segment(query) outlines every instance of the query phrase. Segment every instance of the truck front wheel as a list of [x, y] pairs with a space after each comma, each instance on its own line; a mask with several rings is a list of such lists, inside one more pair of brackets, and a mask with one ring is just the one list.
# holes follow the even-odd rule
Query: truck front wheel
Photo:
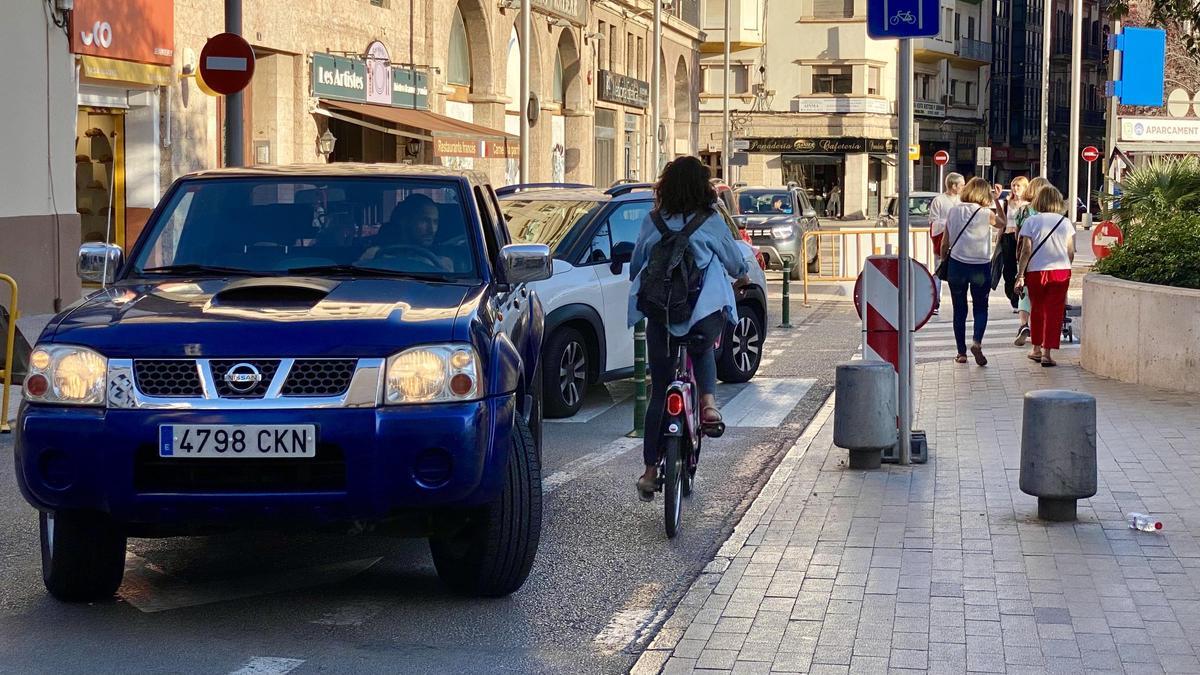
[[511, 437], [503, 492], [494, 502], [472, 514], [468, 523], [454, 534], [430, 538], [430, 547], [435, 567], [442, 581], [457, 592], [472, 596], [499, 597], [513, 593], [522, 586], [529, 574], [539, 542], [542, 513], [542, 493], [540, 455], [533, 436], [526, 422], [517, 415]]
[[78, 512], [46, 513], [39, 514], [43, 583], [52, 596], [65, 602], [110, 600], [123, 579], [126, 548], [126, 537], [105, 514]]

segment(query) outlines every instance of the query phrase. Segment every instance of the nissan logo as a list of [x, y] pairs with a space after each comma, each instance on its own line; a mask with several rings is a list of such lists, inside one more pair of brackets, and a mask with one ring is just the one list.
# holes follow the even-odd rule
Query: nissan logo
[[232, 366], [225, 374], [223, 379], [231, 389], [238, 393], [244, 394], [253, 391], [258, 385], [262, 381], [263, 377], [259, 369], [252, 364], [243, 362]]

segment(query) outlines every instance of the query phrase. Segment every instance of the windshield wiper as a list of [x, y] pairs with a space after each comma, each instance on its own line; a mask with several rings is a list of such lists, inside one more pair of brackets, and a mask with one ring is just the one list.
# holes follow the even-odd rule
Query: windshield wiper
[[289, 268], [286, 274], [297, 275], [312, 274], [316, 275], [325, 274], [333, 274], [367, 276], [410, 279], [422, 281], [441, 282], [449, 281], [448, 276], [441, 274], [395, 270], [352, 264], [335, 264], [331, 265], [324, 265]]
[[139, 271], [143, 274], [174, 274], [197, 275], [202, 274], [229, 275], [268, 276], [272, 273], [241, 268], [209, 265], [189, 263], [146, 268]]

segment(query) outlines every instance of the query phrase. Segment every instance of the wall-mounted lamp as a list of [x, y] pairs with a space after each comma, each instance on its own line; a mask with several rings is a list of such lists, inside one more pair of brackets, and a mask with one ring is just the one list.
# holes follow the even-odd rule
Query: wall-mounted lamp
[[330, 130], [326, 129], [324, 133], [318, 139], [318, 152], [323, 155], [327, 163], [334, 150], [337, 140]]
[[421, 150], [421, 141], [417, 139], [409, 139], [406, 144], [405, 147], [406, 157], [418, 157]]

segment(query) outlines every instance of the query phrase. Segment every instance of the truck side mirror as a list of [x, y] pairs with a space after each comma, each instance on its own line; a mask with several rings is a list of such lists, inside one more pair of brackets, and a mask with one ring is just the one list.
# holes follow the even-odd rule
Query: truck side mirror
[[123, 250], [117, 245], [101, 242], [84, 244], [80, 247], [77, 260], [77, 274], [81, 280], [91, 283], [98, 283], [105, 286], [111, 284], [115, 280], [117, 272], [123, 263]]

